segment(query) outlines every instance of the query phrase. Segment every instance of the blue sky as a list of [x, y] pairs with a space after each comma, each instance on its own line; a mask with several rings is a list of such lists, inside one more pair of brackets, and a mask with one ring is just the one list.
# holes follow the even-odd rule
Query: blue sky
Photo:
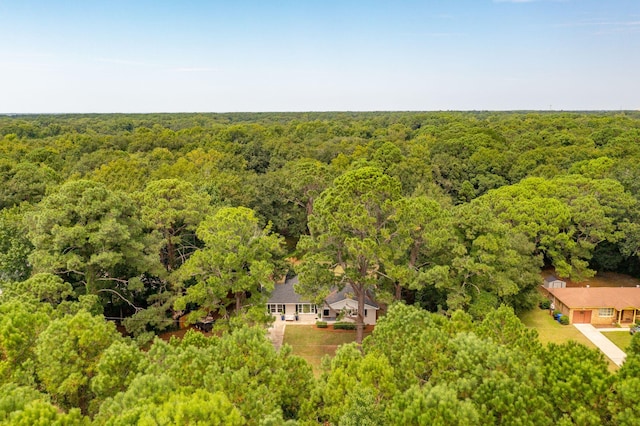
[[44, 0], [0, 0], [0, 113], [25, 112], [164, 112], [403, 110], [509, 110], [514, 109], [597, 110], [640, 109], [640, 0], [491, 0], [389, 1], [367, 0], [226, 1]]

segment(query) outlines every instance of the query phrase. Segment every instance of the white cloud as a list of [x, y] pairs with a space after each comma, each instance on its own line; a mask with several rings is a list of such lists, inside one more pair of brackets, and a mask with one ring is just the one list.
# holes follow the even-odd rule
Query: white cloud
[[598, 35], [620, 33], [635, 33], [640, 32], [640, 20], [624, 21], [613, 21], [591, 20], [583, 20], [585, 21], [572, 22], [558, 25], [558, 27], [590, 27], [598, 29], [594, 34]]
[[18, 52], [13, 52], [15, 53], [11, 53], [7, 56], [10, 56], [20, 58], [52, 58], [55, 56], [51, 53], [44, 53], [36, 52], [32, 53]]
[[113, 58], [97, 57], [92, 59], [97, 62], [113, 64], [119, 65], [123, 65], [146, 66], [153, 66], [152, 64], [144, 63], [146, 62], [127, 60], [125, 59]]
[[215, 72], [220, 70], [218, 68], [204, 67], [177, 67], [179, 68], [175, 68], [171, 69], [171, 71], [178, 72]]
[[452, 37], [462, 37], [467, 36], [467, 33], [461, 32], [412, 32], [408, 33], [403, 33], [399, 35], [412, 38], [425, 37], [441, 38]]
[[591, 20], [583, 21], [562, 24], [558, 26], [616, 26], [621, 27], [640, 26], [640, 20], [632, 21], [612, 21]]

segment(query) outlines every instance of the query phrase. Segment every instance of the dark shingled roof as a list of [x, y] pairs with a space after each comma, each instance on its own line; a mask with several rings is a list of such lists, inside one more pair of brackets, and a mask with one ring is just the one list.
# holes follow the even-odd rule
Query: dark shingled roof
[[[333, 290], [325, 299], [326, 302], [331, 305], [346, 298], [350, 298], [356, 300], [354, 292], [350, 285], [346, 285], [341, 291]], [[365, 304], [378, 308], [378, 305], [372, 301], [368, 294], [365, 297]], [[351, 297], [347, 297], [348, 294]]]
[[[298, 303], [311, 303], [296, 293], [293, 286], [298, 283], [298, 277], [296, 276], [286, 280], [283, 284], [276, 284], [270, 298], [266, 303], [273, 304]], [[330, 293], [325, 300], [328, 304], [332, 304], [344, 299], [349, 295], [354, 299], [354, 293], [352, 287], [348, 285], [340, 291], [335, 290]], [[372, 301], [370, 297], [366, 296], [365, 299], [365, 303], [371, 306], [378, 308], [378, 305]]]
[[267, 303], [272, 304], [277, 303], [281, 304], [288, 303], [310, 303], [294, 291], [293, 285], [298, 283], [298, 278], [296, 276], [286, 280], [283, 284], [276, 284], [270, 298]]
[[552, 275], [549, 276], [544, 279], [544, 282], [548, 282], [546, 283], [552, 282], [558, 280], [559, 280], [559, 279]]

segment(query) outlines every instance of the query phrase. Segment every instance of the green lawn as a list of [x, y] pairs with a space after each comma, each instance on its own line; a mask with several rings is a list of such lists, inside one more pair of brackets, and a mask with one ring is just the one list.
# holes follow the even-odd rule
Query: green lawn
[[[319, 329], [314, 325], [287, 325], [284, 336], [283, 343], [291, 346], [294, 354], [305, 358], [313, 368], [314, 374], [319, 375], [320, 372], [321, 360], [325, 355], [334, 356], [338, 346], [355, 341], [356, 332], [348, 330]], [[365, 332], [365, 337], [371, 333]]]
[[630, 335], [628, 331], [614, 331], [610, 332], [602, 332], [602, 334], [610, 340], [623, 351], [626, 351], [631, 341], [632, 335]]
[[[572, 340], [594, 349], [598, 348], [572, 325], [562, 325], [553, 319], [548, 310], [544, 310], [536, 308], [520, 315], [520, 319], [527, 327], [536, 329], [538, 333], [540, 342], [545, 345], [549, 343], [561, 344], [569, 340]], [[615, 371], [618, 367], [609, 358], [605, 357], [609, 364], [609, 371]]]
[[574, 340], [589, 347], [596, 348], [596, 346], [592, 343], [581, 333], [574, 327], [570, 325], [562, 325], [553, 319], [548, 310], [544, 310], [536, 308], [520, 315], [520, 318], [527, 327], [534, 328], [538, 331], [540, 341], [544, 344], [552, 343], [561, 344], [569, 340]]

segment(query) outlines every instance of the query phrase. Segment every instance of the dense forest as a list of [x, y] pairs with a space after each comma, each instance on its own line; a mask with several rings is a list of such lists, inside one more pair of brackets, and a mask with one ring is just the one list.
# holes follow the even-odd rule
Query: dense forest
[[[605, 270], [640, 276], [640, 113], [408, 112], [404, 113], [280, 113], [104, 115], [36, 115], [0, 116], [0, 424], [285, 424], [635, 424], [640, 416], [640, 341], [634, 337], [625, 365], [613, 375], [601, 354], [574, 343], [543, 346], [515, 315], [538, 305], [542, 268], [553, 268], [558, 275], [578, 281]], [[360, 304], [367, 293], [388, 311], [364, 341], [360, 316], [357, 344], [343, 346], [316, 379], [305, 361], [285, 347], [276, 352], [263, 332], [270, 320], [265, 303], [276, 281], [293, 273], [299, 276], [298, 292], [318, 301], [332, 288], [350, 285]], [[154, 336], [176, 327], [178, 317], [193, 323], [207, 316], [216, 318], [213, 338], [190, 332], [184, 339], [165, 342]]]

